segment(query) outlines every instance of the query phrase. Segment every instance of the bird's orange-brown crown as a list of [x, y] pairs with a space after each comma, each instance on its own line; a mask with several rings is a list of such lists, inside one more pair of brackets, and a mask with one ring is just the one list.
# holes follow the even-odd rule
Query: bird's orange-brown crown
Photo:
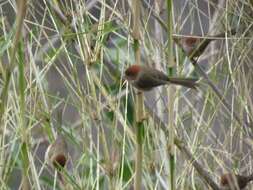
[[223, 185], [223, 186], [228, 184], [228, 177], [226, 175], [222, 175], [220, 179], [220, 184]]
[[191, 37], [187, 37], [185, 40], [186, 45], [191, 46], [195, 45], [198, 40], [197, 38]]
[[141, 66], [137, 65], [134, 65], [130, 66], [127, 70], [126, 68], [125, 75], [128, 77], [134, 77], [140, 72], [141, 68]]
[[53, 164], [56, 168], [57, 166], [60, 167], [58, 166], [64, 167], [67, 161], [67, 159], [65, 155], [63, 154], [59, 154], [58, 156], [57, 154], [53, 160]]
[[232, 182], [234, 179], [232, 179], [236, 177], [232, 175], [234, 174], [228, 173], [223, 175], [222, 175], [220, 179], [220, 184], [223, 186], [225, 186]]

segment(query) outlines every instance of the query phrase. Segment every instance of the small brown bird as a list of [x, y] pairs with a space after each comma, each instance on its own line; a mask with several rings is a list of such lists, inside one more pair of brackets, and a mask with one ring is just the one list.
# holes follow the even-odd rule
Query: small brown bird
[[[216, 40], [218, 40], [215, 38], [223, 38], [225, 37], [225, 33], [221, 33], [213, 36], [209, 36], [209, 38], [205, 38], [189, 37], [175, 37], [173, 38], [176, 43], [180, 45], [186, 54], [192, 58], [199, 57], [204, 51], [211, 41]], [[230, 31], [229, 30], [228, 34], [233, 35], [236, 33], [236, 30], [234, 29]]]
[[238, 175], [231, 173], [226, 173], [228, 174], [223, 174], [220, 179], [220, 184], [222, 188], [222, 189], [227, 190], [241, 190], [245, 188], [249, 182], [253, 180], [253, 174], [252, 174], [248, 176], [244, 176]]
[[49, 165], [50, 165], [56, 169], [60, 171], [63, 167], [64, 168], [67, 162], [68, 158], [68, 151], [67, 144], [63, 136], [62, 135], [58, 135], [56, 139], [53, 143], [49, 145], [45, 154], [45, 159]]
[[150, 90], [155, 87], [162, 85], [167, 85], [172, 84], [181, 85], [188, 88], [192, 88], [196, 89], [196, 83], [197, 79], [187, 78], [169, 77], [164, 73], [158, 70], [144, 66], [136, 65], [131, 65], [125, 72], [125, 79], [129, 82], [135, 87], [139, 90], [146, 91]]

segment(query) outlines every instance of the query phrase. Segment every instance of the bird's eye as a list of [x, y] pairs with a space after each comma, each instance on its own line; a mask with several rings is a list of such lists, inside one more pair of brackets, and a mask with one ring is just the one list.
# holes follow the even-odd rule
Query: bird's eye
[[133, 77], [138, 73], [133, 70], [127, 70], [125, 73], [126, 75], [130, 77]]
[[134, 80], [135, 76], [133, 72], [131, 72], [128, 70], [126, 71], [125, 72], [125, 76], [124, 76], [126, 80], [130, 81], [133, 80]]
[[133, 74], [131, 72], [127, 70], [126, 72], [125, 70], [125, 75], [127, 76], [131, 76]]

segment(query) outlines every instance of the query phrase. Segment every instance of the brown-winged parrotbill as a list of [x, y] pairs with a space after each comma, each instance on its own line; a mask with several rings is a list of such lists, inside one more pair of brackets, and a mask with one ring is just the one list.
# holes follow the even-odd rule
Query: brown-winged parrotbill
[[184, 87], [196, 89], [197, 83], [196, 83], [198, 79], [190, 78], [170, 77], [169, 77], [164, 73], [161, 71], [149, 67], [137, 65], [136, 64], [129, 67], [125, 70], [125, 76], [124, 76], [127, 81], [139, 90], [143, 91], [147, 91], [150, 90], [155, 87], [163, 85], [168, 85], [172, 84], [184, 86]]
[[249, 182], [253, 180], [253, 174], [252, 174], [248, 176], [244, 176], [231, 173], [228, 173], [221, 175], [220, 181], [221, 189], [224, 190], [241, 190], [245, 188]]
[[[226, 34], [227, 33], [221, 33], [212, 36], [202, 37], [190, 36], [176, 37], [178, 36], [173, 37], [173, 39], [184, 51], [187, 55], [193, 58], [198, 57], [203, 53], [211, 41], [219, 39], [225, 38]], [[236, 34], [236, 29], [233, 29], [228, 32], [228, 35], [232, 35]]]
[[58, 135], [53, 143], [49, 145], [45, 154], [45, 159], [50, 166], [56, 168], [54, 169], [60, 170], [65, 167], [68, 159], [68, 149], [67, 144], [63, 136], [62, 135]]

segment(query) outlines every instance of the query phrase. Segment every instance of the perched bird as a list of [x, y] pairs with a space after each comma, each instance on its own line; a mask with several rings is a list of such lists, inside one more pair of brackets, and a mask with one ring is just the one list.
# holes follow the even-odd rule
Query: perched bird
[[189, 88], [193, 88], [196, 89], [196, 83], [197, 79], [187, 78], [168, 77], [166, 74], [156, 69], [144, 66], [137, 65], [133, 65], [131, 66], [125, 70], [125, 79], [129, 82], [135, 87], [139, 90], [146, 91], [150, 90], [155, 87], [162, 85], [167, 85], [172, 84], [181, 85]]
[[67, 162], [68, 158], [68, 151], [67, 144], [63, 136], [62, 135], [58, 135], [56, 139], [53, 143], [49, 145], [45, 154], [45, 159], [49, 165], [60, 171], [63, 167], [64, 168]]
[[[218, 38], [223, 38], [225, 37], [225, 33], [221, 33], [213, 36], [210, 36], [206, 38], [188, 37], [175, 37], [173, 38], [176, 43], [179, 44], [186, 54], [192, 58], [199, 57], [204, 51], [211, 41], [215, 40]], [[233, 35], [237, 32], [235, 31], [237, 30], [233, 29], [232, 30], [228, 32], [228, 34]]]
[[252, 174], [248, 176], [244, 176], [238, 175], [231, 173], [226, 173], [228, 174], [223, 174], [220, 179], [220, 184], [222, 188], [222, 189], [227, 190], [241, 190], [245, 188], [249, 182], [253, 180], [253, 174]]

